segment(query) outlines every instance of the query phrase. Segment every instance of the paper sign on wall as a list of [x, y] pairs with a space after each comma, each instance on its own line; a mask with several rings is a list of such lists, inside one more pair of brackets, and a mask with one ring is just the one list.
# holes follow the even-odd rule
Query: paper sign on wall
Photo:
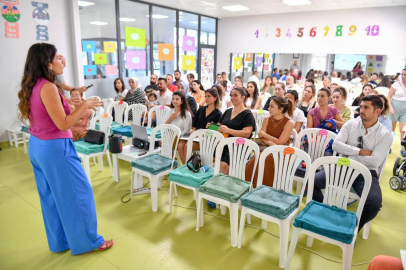
[[107, 76], [116, 76], [118, 72], [117, 71], [117, 66], [115, 65], [106, 65], [105, 67], [105, 71]]
[[372, 68], [367, 68], [367, 72], [369, 73], [373, 73], [374, 71], [374, 69]]
[[174, 46], [173, 44], [169, 44], [159, 43], [158, 46], [158, 60], [161, 61], [173, 61], [174, 59]]
[[97, 75], [97, 69], [96, 65], [85, 65], [83, 66], [84, 70], [84, 74], [85, 76], [88, 75]]
[[254, 66], [259, 67], [262, 65], [262, 57], [256, 57], [256, 65]]
[[136, 28], [132, 27], [125, 27], [125, 46], [140, 48], [145, 48], [146, 46], [146, 33], [145, 29]]
[[116, 44], [113, 42], [103, 42], [104, 46], [104, 52], [107, 53], [111, 53], [116, 52]]
[[376, 57], [376, 61], [383, 61], [383, 56], [381, 56], [377, 55]]
[[5, 20], [5, 37], [8, 38], [19, 38], [19, 25], [17, 22], [20, 18], [21, 17], [20, 12], [16, 6], [17, 5], [19, 4], [18, 0], [2, 0], [1, 2], [6, 4], [2, 6], [1, 11], [2, 16]]
[[94, 41], [82, 41], [82, 48], [83, 52], [96, 52], [96, 42]]
[[251, 62], [253, 58], [253, 54], [251, 53], [246, 53], [245, 60], [245, 61], [250, 62]]
[[264, 64], [264, 70], [268, 70], [269, 69], [269, 65], [268, 64]]
[[195, 56], [189, 55], [183, 55], [182, 58], [182, 70], [195, 70]]
[[185, 36], [184, 34], [183, 39], [183, 47], [182, 47], [184, 51], [195, 51], [196, 48], [195, 43], [195, 37]]
[[242, 58], [240, 57], [234, 57], [234, 68], [232, 69], [241, 69], [242, 65]]
[[127, 50], [126, 53], [126, 61], [125, 68], [128, 69], [146, 69], [146, 52], [144, 51], [137, 51]]
[[94, 56], [95, 64], [98, 65], [103, 65], [107, 64], [107, 54], [97, 54], [97, 52]]
[[270, 58], [269, 57], [269, 54], [265, 54], [264, 57], [266, 59]]

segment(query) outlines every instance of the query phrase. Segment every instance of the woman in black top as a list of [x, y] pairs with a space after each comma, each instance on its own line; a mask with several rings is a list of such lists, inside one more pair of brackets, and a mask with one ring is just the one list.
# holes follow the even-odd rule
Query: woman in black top
[[[226, 137], [240, 137], [250, 139], [255, 128], [256, 124], [254, 117], [249, 109], [246, 108], [245, 103], [248, 96], [247, 91], [243, 88], [235, 87], [230, 94], [231, 101], [234, 107], [226, 110], [222, 116], [218, 124], [220, 125], [218, 132], [222, 133]], [[228, 175], [229, 171], [230, 156], [229, 155], [228, 147], [225, 147], [222, 154], [221, 161], [220, 172], [224, 174]]]
[[[222, 115], [221, 111], [219, 110], [220, 104], [220, 99], [219, 94], [215, 88], [205, 90], [206, 105], [200, 108], [193, 117], [192, 126], [190, 133], [192, 133], [197, 130], [206, 128], [207, 123], [211, 123], [212, 122], [217, 123], [220, 119]], [[178, 144], [178, 150], [182, 163], [185, 164], [186, 162], [187, 140], [180, 140]], [[198, 150], [200, 146], [198, 142], [194, 142], [192, 152]]]

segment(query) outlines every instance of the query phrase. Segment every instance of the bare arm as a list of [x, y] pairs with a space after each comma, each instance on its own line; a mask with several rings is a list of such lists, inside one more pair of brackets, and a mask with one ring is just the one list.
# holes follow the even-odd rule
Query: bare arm
[[260, 107], [262, 102], [261, 98], [258, 97], [256, 104], [254, 108], [254, 110], [256, 110], [260, 109]]
[[341, 128], [345, 122], [340, 113], [338, 113], [336, 114], [334, 119], [336, 123], [338, 128]]
[[292, 120], [289, 120], [285, 125], [283, 129], [283, 131], [279, 138], [274, 137], [268, 134], [267, 133], [263, 134], [261, 129], [261, 135], [263, 136], [261, 140], [262, 141], [266, 144], [269, 144], [269, 142], [272, 142], [277, 145], [282, 145], [286, 143], [289, 139], [294, 126], [294, 124]]
[[294, 128], [298, 134], [300, 132], [303, 125], [303, 122], [296, 122], [296, 123], [294, 127]]
[[313, 128], [313, 116], [309, 114], [307, 116], [307, 128]]
[[392, 87], [391, 87], [389, 91], [387, 99], [388, 99], [388, 103], [390, 111], [391, 114], [394, 115], [394, 110], [392, 106], [392, 101], [393, 95], [394, 95], [396, 90]]

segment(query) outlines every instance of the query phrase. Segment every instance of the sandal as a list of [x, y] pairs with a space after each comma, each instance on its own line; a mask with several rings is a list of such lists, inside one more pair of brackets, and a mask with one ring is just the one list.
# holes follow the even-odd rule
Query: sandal
[[113, 246], [114, 244], [113, 239], [105, 241], [104, 242], [99, 248], [98, 246], [98, 250], [102, 251], [107, 249]]

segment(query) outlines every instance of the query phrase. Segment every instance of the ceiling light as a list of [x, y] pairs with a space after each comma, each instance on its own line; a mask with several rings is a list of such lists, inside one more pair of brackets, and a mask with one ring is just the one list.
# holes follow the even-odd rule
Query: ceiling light
[[308, 5], [312, 3], [308, 0], [283, 0], [283, 3], [290, 6], [291, 6]]
[[93, 5], [96, 3], [85, 1], [78, 1], [78, 5], [84, 7]]
[[159, 14], [154, 14], [153, 13], [152, 18], [157, 19], [163, 19], [168, 18], [168, 16]]
[[97, 25], [107, 25], [108, 23], [107, 22], [95, 21], [94, 22], [90, 22], [90, 24]]
[[136, 19], [128, 18], [120, 18], [119, 20], [123, 22], [129, 22], [136, 21]]
[[235, 5], [231, 6], [223, 6], [222, 8], [226, 10], [234, 12], [235, 11], [242, 11], [249, 10], [249, 8], [241, 5]]

